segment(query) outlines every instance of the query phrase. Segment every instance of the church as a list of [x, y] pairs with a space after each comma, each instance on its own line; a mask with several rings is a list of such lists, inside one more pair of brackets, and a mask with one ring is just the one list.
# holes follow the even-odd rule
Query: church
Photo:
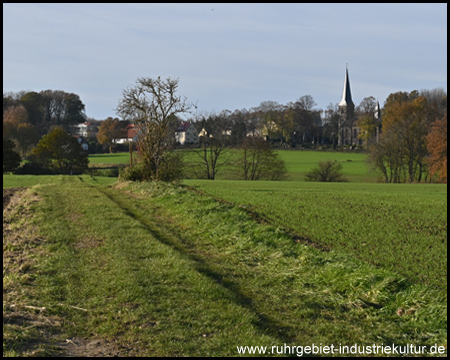
[[[339, 119], [338, 142], [338, 146], [351, 145], [349, 146], [362, 145], [366, 145], [360, 136], [362, 130], [358, 123], [358, 114], [355, 113], [355, 105], [352, 99], [352, 97], [348, 72], [348, 67], [346, 67], [345, 79], [343, 89], [342, 98], [339, 104]], [[378, 101], [373, 115], [376, 123], [375, 132], [376, 141], [379, 141], [379, 138], [381, 130], [381, 112]]]

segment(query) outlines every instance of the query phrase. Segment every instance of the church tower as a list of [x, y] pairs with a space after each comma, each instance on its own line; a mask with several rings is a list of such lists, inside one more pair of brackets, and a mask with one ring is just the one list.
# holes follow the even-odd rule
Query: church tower
[[352, 100], [352, 98], [350, 86], [350, 82], [348, 74], [348, 68], [346, 65], [346, 71], [343, 90], [342, 99], [339, 105], [339, 113], [340, 117], [339, 126], [339, 139], [338, 141], [339, 145], [351, 145], [353, 141], [352, 130], [354, 119], [354, 114], [355, 106]]

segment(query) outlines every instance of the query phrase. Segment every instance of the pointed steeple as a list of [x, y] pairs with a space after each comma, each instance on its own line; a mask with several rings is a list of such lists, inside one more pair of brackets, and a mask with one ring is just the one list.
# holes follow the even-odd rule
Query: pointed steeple
[[342, 106], [354, 106], [354, 103], [353, 103], [351, 94], [349, 78], [348, 73], [348, 68], [346, 64], [346, 72], [344, 84], [342, 99], [340, 103], [339, 104], [340, 108]]

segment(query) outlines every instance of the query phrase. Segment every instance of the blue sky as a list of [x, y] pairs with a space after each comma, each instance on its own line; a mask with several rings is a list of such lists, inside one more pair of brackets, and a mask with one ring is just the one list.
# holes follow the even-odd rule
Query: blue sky
[[199, 113], [206, 113], [255, 107], [264, 101], [274, 101], [285, 104], [311, 94], [321, 110], [340, 101], [347, 62], [354, 101], [357, 106], [364, 97], [373, 96], [382, 104], [391, 92], [439, 88], [447, 89], [447, 4], [183, 4], [3, 4], [3, 92], [26, 90], [39, 91], [49, 89], [77, 93], [86, 106], [87, 116], [100, 120], [113, 116], [123, 90], [139, 77], [179, 78], [178, 94], [197, 104]]

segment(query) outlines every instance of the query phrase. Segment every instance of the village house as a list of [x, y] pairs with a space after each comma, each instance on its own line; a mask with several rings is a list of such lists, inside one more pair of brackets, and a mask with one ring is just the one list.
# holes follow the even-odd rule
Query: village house
[[179, 127], [177, 129], [175, 133], [175, 141], [181, 145], [192, 144], [197, 144], [199, 141], [199, 137], [198, 132], [194, 125], [189, 121], [183, 121]]
[[136, 129], [134, 124], [131, 124], [127, 125], [125, 130], [120, 138], [115, 139], [115, 143], [118, 144], [123, 144], [132, 142], [136, 142], [137, 138], [137, 129]]
[[80, 123], [72, 126], [72, 131], [74, 136], [75, 135], [81, 136], [86, 139], [91, 138], [95, 138], [98, 132], [98, 126], [94, 125], [89, 122], [84, 122], [86, 123]]

